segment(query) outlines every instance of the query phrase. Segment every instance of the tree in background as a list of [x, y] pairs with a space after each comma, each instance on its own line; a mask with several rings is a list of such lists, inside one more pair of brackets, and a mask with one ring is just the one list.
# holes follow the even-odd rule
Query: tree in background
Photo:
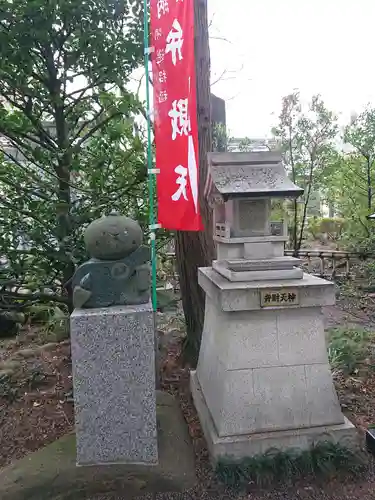
[[334, 202], [336, 214], [345, 221], [345, 229], [344, 236], [346, 240], [352, 240], [356, 246], [360, 241], [369, 238], [370, 232], [367, 217], [369, 213], [368, 208], [368, 198], [366, 170], [364, 162], [360, 162], [356, 154], [345, 154], [338, 152], [333, 156], [331, 166], [326, 178], [326, 190], [328, 198]]
[[143, 49], [142, 1], [58, 0], [47, 2], [39, 0], [21, 0], [16, 2], [0, 1], [0, 133], [3, 137], [0, 146], [1, 157], [0, 168], [0, 255], [6, 255], [10, 265], [7, 271], [8, 278], [38, 292], [37, 297], [43, 298], [43, 286], [55, 289], [61, 296], [62, 285], [70, 279], [76, 264], [84, 257], [80, 239], [83, 227], [94, 218], [113, 208], [147, 221], [145, 145], [141, 134], [135, 132], [135, 121], [141, 110], [140, 102], [125, 88], [132, 72], [142, 61]]
[[344, 141], [354, 149], [354, 154], [350, 156], [353, 161], [361, 169], [356, 168], [356, 172], [360, 185], [360, 189], [363, 190], [363, 183], [365, 186], [367, 197], [367, 203], [368, 215], [371, 214], [373, 207], [373, 200], [374, 192], [373, 191], [375, 155], [375, 108], [367, 108], [364, 112], [357, 116], [352, 118], [351, 124], [345, 128]]
[[343, 138], [348, 152], [336, 152], [332, 157], [332, 161], [326, 177], [326, 189], [329, 197], [334, 203], [337, 213], [346, 221], [344, 236], [347, 244], [355, 246], [358, 250], [359, 246], [371, 251], [373, 247], [372, 236], [373, 223], [368, 221], [367, 216], [373, 213], [375, 161], [375, 109], [367, 108], [361, 114], [352, 117], [351, 122], [345, 129]]
[[296, 199], [293, 203], [292, 246], [296, 253], [301, 248], [307, 216], [308, 207], [315, 189], [319, 188], [323, 183], [327, 166], [330, 162], [336, 136], [338, 131], [337, 120], [336, 116], [325, 107], [324, 103], [319, 95], [314, 95], [306, 110], [302, 107], [299, 92], [295, 92], [283, 98], [282, 109], [279, 119], [279, 124], [273, 131], [274, 136], [280, 143], [285, 164], [294, 183], [304, 189], [303, 201], [301, 205]]

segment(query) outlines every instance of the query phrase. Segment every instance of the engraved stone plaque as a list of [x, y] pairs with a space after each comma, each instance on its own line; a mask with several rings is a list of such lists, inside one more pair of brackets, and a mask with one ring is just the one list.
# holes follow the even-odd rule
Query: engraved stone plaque
[[261, 307], [279, 307], [294, 306], [299, 305], [299, 290], [296, 288], [288, 288], [286, 289], [278, 289], [274, 290], [270, 289], [265, 289], [260, 291], [260, 303]]

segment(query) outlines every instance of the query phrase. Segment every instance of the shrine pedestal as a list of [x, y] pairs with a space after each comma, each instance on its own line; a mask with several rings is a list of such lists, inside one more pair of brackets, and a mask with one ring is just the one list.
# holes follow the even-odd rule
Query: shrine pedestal
[[357, 438], [355, 427], [343, 416], [333, 384], [326, 348], [321, 306], [335, 304], [334, 284], [324, 280], [304, 274], [302, 279], [238, 282], [230, 281], [212, 268], [199, 269], [199, 282], [206, 293], [206, 306], [204, 330], [197, 369], [191, 376], [192, 393], [213, 461], [229, 456], [238, 459], [265, 452], [269, 449], [307, 448], [319, 440], [345, 441], [346, 446], [352, 447]]
[[77, 445], [77, 465], [82, 466], [120, 464], [143, 464], [153, 465], [158, 463], [157, 423], [156, 418], [154, 314], [151, 302], [147, 304], [91, 309], [76, 309], [71, 316], [71, 337], [74, 392], [75, 425]]
[[239, 459], [263, 453], [270, 449], [308, 448], [318, 441], [345, 441], [346, 446], [356, 446], [356, 432], [354, 426], [343, 417], [334, 387], [327, 354], [321, 307], [335, 304], [334, 284], [304, 273], [297, 258], [284, 256], [285, 243], [288, 239], [288, 226], [285, 220], [280, 221], [278, 234], [274, 234], [271, 219], [275, 199], [296, 198], [304, 192], [289, 179], [283, 166], [281, 152], [210, 153], [209, 164], [215, 201], [214, 210], [214, 238], [216, 242], [217, 258], [209, 268], [199, 269], [199, 282], [206, 294], [205, 322], [197, 370], [191, 374], [192, 393], [213, 461], [222, 457]]

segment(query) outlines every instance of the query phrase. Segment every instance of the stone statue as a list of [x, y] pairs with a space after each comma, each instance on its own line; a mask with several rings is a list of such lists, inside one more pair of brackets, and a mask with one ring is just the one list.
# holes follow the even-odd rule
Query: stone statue
[[73, 301], [74, 308], [95, 308], [119, 305], [133, 305], [147, 303], [150, 297], [151, 274], [150, 267], [150, 249], [142, 245], [143, 233], [138, 223], [127, 217], [113, 213], [108, 216], [103, 217], [92, 222], [87, 228], [84, 235], [85, 245], [91, 259], [78, 267], [72, 279]]

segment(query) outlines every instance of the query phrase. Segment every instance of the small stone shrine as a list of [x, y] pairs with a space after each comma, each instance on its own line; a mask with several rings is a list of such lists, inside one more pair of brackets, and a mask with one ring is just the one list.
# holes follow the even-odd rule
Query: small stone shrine
[[350, 445], [356, 438], [355, 427], [343, 416], [333, 384], [327, 353], [321, 307], [335, 304], [334, 284], [302, 272], [299, 259], [284, 256], [284, 244], [287, 239], [287, 224], [279, 235], [272, 235], [270, 219], [272, 198], [296, 198], [304, 192], [288, 179], [279, 152], [255, 152], [251, 153], [211, 153], [209, 159], [213, 186], [216, 191], [214, 213], [214, 237], [217, 247], [217, 259], [212, 263], [212, 267], [199, 269], [199, 282], [206, 294], [204, 330], [197, 369], [191, 375], [192, 392], [213, 462], [223, 457], [239, 459], [263, 453], [270, 449], [305, 448], [320, 440], [349, 440]]
[[85, 231], [85, 245], [92, 258], [78, 268], [72, 280], [74, 311], [71, 316], [71, 335], [77, 452], [77, 465], [134, 464], [156, 464], [158, 460], [156, 414], [154, 313], [150, 300], [150, 250], [142, 245], [143, 233], [137, 222], [117, 214], [112, 214], [92, 222]]

